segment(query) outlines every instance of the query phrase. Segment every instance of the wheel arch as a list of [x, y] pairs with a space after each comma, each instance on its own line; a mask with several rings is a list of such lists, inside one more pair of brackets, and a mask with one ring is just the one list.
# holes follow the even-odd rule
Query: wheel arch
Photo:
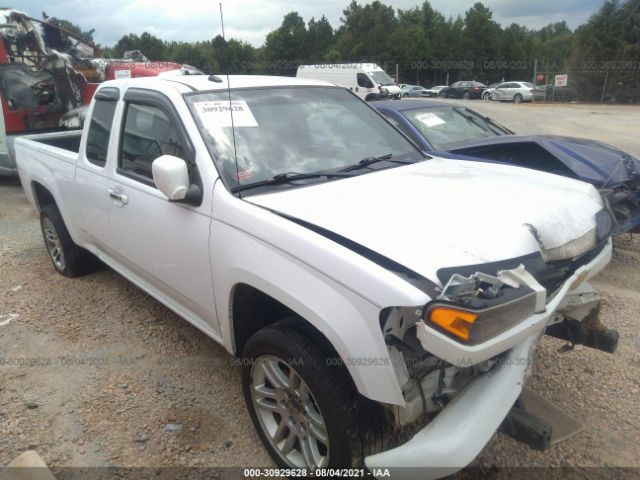
[[32, 180], [31, 185], [34, 200], [36, 206], [39, 212], [44, 207], [52, 204], [58, 206], [54, 196], [47, 187], [38, 181]]
[[[227, 305], [218, 305], [219, 311], [228, 311], [229, 319], [227, 348], [236, 356], [240, 356], [246, 342], [252, 334], [268, 325], [287, 318], [295, 328], [317, 340], [328, 358], [339, 359], [355, 389], [366, 398], [384, 403], [404, 405], [404, 400], [380, 332], [380, 345], [362, 322], [366, 320], [357, 313], [358, 309], [351, 304], [351, 300], [334, 291], [330, 296], [310, 279], [303, 297], [285, 286], [277, 287], [266, 279], [262, 280], [253, 276], [234, 283], [229, 292]], [[354, 360], [374, 358], [381, 363], [365, 362], [360, 363]], [[257, 319], [251, 313], [259, 312]], [[298, 283], [304, 285], [304, 281], [300, 279]]]

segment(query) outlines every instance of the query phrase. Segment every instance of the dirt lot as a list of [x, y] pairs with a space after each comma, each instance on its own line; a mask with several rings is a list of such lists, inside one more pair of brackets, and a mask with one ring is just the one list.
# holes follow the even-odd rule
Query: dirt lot
[[[41, 238], [36, 214], [29, 206], [18, 183], [0, 180], [0, 317], [0, 325], [10, 313], [18, 316], [0, 328], [0, 468], [26, 449], [36, 449], [52, 467], [261, 466], [272, 465], [252, 428], [241, 394], [238, 370], [221, 347], [108, 268], [81, 279], [66, 279], [54, 273]], [[593, 283], [606, 298], [602, 313], [603, 321], [621, 332], [618, 353], [611, 355], [581, 347], [569, 352], [560, 351], [564, 342], [544, 338], [529, 385], [584, 423], [584, 432], [541, 455], [498, 433], [476, 461], [498, 472], [509, 466], [532, 466], [637, 467], [629, 476], [639, 472], [640, 418], [636, 410], [640, 391], [640, 336], [637, 325], [640, 314], [640, 239], [620, 238], [612, 263]], [[614, 144], [640, 157], [640, 143], [637, 138], [640, 108], [617, 107], [506, 105], [473, 101], [468, 104], [520, 133], [555, 133], [596, 138]], [[182, 425], [178, 431], [164, 431], [170, 422]], [[604, 472], [604, 476], [614, 478], [615, 472]]]

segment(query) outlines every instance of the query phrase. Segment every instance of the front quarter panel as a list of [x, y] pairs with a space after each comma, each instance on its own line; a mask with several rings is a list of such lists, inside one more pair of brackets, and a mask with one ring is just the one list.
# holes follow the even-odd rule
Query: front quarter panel
[[[232, 318], [232, 294], [238, 284], [247, 284], [269, 295], [292, 310], [311, 324], [325, 336], [346, 366], [358, 391], [372, 400], [391, 404], [404, 405], [401, 389], [390, 361], [379, 324], [379, 314], [382, 306], [354, 288], [349, 282], [335, 279], [327, 271], [332, 260], [327, 257], [324, 267], [317, 260], [316, 246], [307, 242], [309, 253], [305, 255], [295, 248], [300, 238], [295, 238], [295, 231], [311, 237], [315, 234], [266, 210], [232, 196], [218, 181], [214, 192], [213, 219], [211, 230], [212, 267], [216, 306], [219, 313], [222, 334], [228, 351], [235, 352]], [[403, 305], [422, 305], [429, 297], [389, 273], [386, 285], [390, 293], [405, 288], [404, 297], [395, 297]], [[349, 263], [344, 261], [343, 268], [349, 270]], [[381, 271], [380, 276], [386, 278], [385, 273]], [[362, 271], [354, 274], [365, 276]], [[373, 280], [380, 281], [376, 275]]]

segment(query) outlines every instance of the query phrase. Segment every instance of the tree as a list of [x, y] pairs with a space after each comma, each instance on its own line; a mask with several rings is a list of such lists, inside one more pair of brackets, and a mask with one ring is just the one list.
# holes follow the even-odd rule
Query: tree
[[307, 25], [306, 44], [304, 51], [306, 55], [305, 60], [311, 63], [318, 63], [323, 62], [333, 44], [334, 38], [334, 34], [333, 29], [326, 17], [323, 15], [320, 20], [316, 21], [312, 16]]
[[481, 73], [486, 65], [490, 66], [492, 62], [497, 62], [500, 58], [500, 47], [501, 27], [493, 20], [491, 11], [481, 3], [477, 2], [465, 13], [464, 22], [464, 27], [462, 35], [462, 44], [464, 52], [464, 61], [473, 62], [473, 67], [469, 69], [476, 75]]
[[129, 34], [122, 37], [113, 48], [114, 57], [115, 56], [121, 59], [126, 51], [135, 50], [140, 50], [150, 61], [160, 61], [165, 59], [165, 52], [166, 46], [163, 41], [147, 32], [143, 32], [140, 36], [133, 34]]
[[270, 64], [269, 72], [278, 74], [295, 73], [294, 62], [303, 61], [307, 56], [306, 48], [307, 46], [307, 29], [304, 21], [297, 12], [289, 12], [283, 19], [281, 26], [267, 35], [263, 51], [263, 56]]

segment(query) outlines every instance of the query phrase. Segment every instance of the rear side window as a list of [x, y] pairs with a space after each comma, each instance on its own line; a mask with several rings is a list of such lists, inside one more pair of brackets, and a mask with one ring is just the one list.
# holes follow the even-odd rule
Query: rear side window
[[104, 101], [96, 100], [93, 111], [87, 139], [86, 152], [87, 161], [99, 167], [104, 167], [106, 163], [110, 134], [116, 106], [116, 102]]
[[145, 105], [129, 104], [127, 108], [121, 146], [121, 153], [119, 161], [119, 172], [129, 174], [140, 180], [153, 182], [152, 169], [152, 162], [157, 158], [163, 155], [172, 155], [186, 160], [186, 156], [176, 131], [169, 119], [159, 108]]

